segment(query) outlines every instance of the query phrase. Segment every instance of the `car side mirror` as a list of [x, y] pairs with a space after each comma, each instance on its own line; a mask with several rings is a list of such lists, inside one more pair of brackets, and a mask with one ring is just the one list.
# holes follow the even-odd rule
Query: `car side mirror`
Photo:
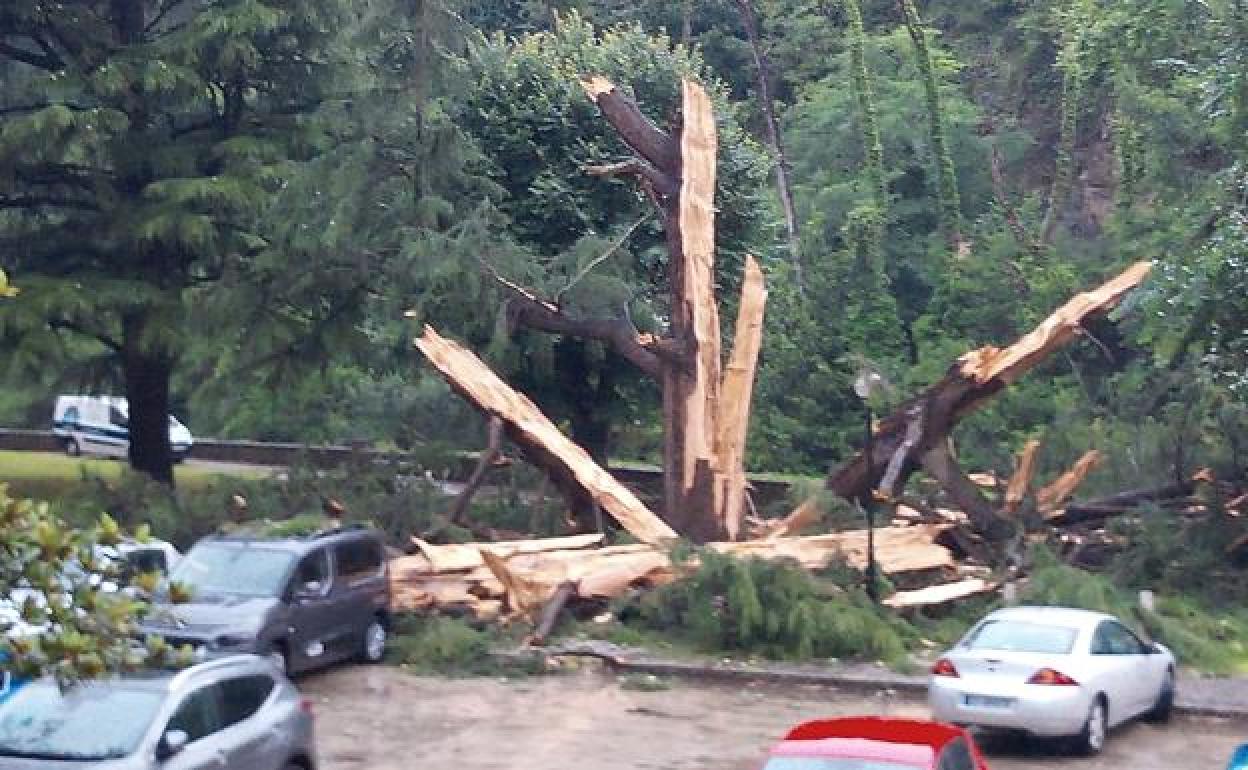
[[1148, 654], [1154, 655], [1163, 653], [1163, 649], [1157, 642], [1152, 642], [1147, 645], [1147, 650]]
[[157, 758], [163, 761], [181, 752], [189, 742], [189, 736], [186, 731], [178, 729], [167, 730], [162, 737], [157, 749]]
[[319, 597], [322, 592], [322, 583], [314, 580], [305, 582], [296, 588], [294, 595], [295, 600], [305, 600]]

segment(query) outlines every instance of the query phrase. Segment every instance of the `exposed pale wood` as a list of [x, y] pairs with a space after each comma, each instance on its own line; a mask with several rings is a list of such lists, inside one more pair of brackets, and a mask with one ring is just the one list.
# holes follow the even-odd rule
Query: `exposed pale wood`
[[747, 254], [732, 353], [725, 370], [715, 423], [717, 437], [715, 451], [718, 480], [722, 487], [719, 497], [723, 510], [724, 529], [729, 539], [737, 540], [746, 494], [744, 460], [753, 388], [761, 342], [767, 292], [762, 271], [754, 257]]
[[600, 532], [591, 534], [541, 539], [437, 545], [428, 543], [418, 538], [412, 538], [412, 542], [427, 561], [430, 572], [467, 571], [485, 566], [482, 552], [487, 551], [504, 558], [519, 554], [585, 549], [601, 544], [605, 537]]
[[1062, 347], [1083, 332], [1083, 322], [1090, 317], [1101, 314], [1118, 304], [1127, 293], [1138, 286], [1151, 271], [1151, 262], [1137, 262], [1119, 275], [1097, 289], [1079, 294], [1053, 313], [1034, 330], [1007, 348], [984, 347], [963, 356], [960, 360], [961, 373], [982, 385], [997, 380], [1006, 385], [1011, 384], [1058, 348]]
[[549, 600], [554, 588], [561, 580], [556, 580], [553, 585], [532, 576], [521, 574], [510, 567], [505, 559], [487, 551], [483, 551], [482, 556], [487, 567], [504, 587], [504, 607], [514, 615], [527, 615], [533, 613]]
[[418, 347], [451, 385], [480, 410], [505, 420], [508, 435], [535, 463], [551, 472], [572, 478], [625, 529], [642, 542], [654, 544], [674, 540], [677, 534], [637, 499], [635, 495], [594, 462], [584, 450], [565, 437], [556, 427], [529, 399], [506, 384], [472, 353], [453, 341], [443, 338], [430, 326], [426, 326], [423, 336], [416, 341]]
[[1016, 512], [1022, 503], [1031, 484], [1035, 469], [1035, 459], [1041, 443], [1037, 440], [1029, 440], [1020, 455], [1016, 469], [1008, 484], [1002, 511], [1009, 515]]
[[1056, 511], [1059, 506], [1070, 498], [1076, 488], [1080, 485], [1090, 472], [1096, 468], [1104, 459], [1103, 454], [1097, 450], [1089, 450], [1069, 469], [1062, 474], [1054, 481], [1039, 490], [1036, 494], [1037, 507], [1039, 511], [1046, 514]]
[[[712, 543], [707, 546], [717, 551], [743, 557], [774, 558], [788, 558], [809, 569], [817, 569], [825, 567], [838, 558], [844, 558], [851, 567], [865, 569], [867, 533], [863, 529], [822, 535], [747, 541], [732, 543]], [[905, 527], [882, 527], [875, 530], [876, 558], [882, 573], [889, 574], [953, 567], [952, 555], [947, 548], [934, 544], [934, 537], [946, 528], [937, 524]]]
[[715, 419], [718, 412], [721, 359], [719, 318], [714, 293], [714, 260], [715, 238], [714, 203], [716, 180], [717, 134], [710, 100], [705, 90], [686, 79], [682, 82], [683, 118], [681, 141], [681, 188], [678, 213], [684, 269], [681, 289], [673, 298], [673, 314], [680, 314], [688, 318], [688, 341], [693, 359], [693, 369], [686, 378], [681, 395], [684, 399], [683, 450], [682, 469], [685, 492], [692, 504], [704, 503], [718, 514], [721, 508], [718, 489], [712, 485], [707, 499], [695, 493], [694, 486], [703, 482], [698, 466], [715, 467]]
[[774, 519], [762, 519], [754, 518], [749, 520], [751, 538], [755, 539], [772, 540], [787, 536], [795, 535], [820, 519], [820, 508], [817, 498], [811, 497], [804, 501], [785, 517]]
[[971, 597], [993, 592], [999, 587], [998, 583], [980, 578], [969, 578], [960, 581], [930, 586], [920, 589], [908, 591], [900, 591], [882, 601], [884, 605], [897, 609], [910, 609], [943, 605]]
[[[1075, 338], [1089, 319], [1107, 313], [1119, 304], [1125, 295], [1144, 280], [1150, 269], [1149, 262], [1139, 262], [1092, 292], [1081, 293], [1059, 308], [1031, 332], [1006, 348], [986, 347], [965, 354], [955, 361], [943, 378], [915, 397], [903, 403], [890, 415], [882, 420], [874, 435], [871, 463], [861, 452], [829, 474], [828, 488], [849, 500], [863, 500], [877, 485], [897, 452], [901, 450], [900, 475], [894, 489], [900, 492], [908, 478], [920, 465], [920, 460], [936, 446], [945, 442], [959, 420], [979, 408], [1003, 388], [1015, 381], [1040, 361]], [[915, 421], [921, 421], [921, 438], [914, 443], [904, 440]]]

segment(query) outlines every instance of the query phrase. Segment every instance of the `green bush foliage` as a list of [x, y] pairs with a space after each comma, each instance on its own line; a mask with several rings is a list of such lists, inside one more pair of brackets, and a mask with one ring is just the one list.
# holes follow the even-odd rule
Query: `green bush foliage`
[[1226, 674], [1241, 670], [1248, 660], [1248, 615], [1241, 610], [1223, 608], [1216, 611], [1203, 607], [1191, 599], [1166, 595], [1159, 596], [1152, 612], [1141, 609], [1136, 598], [1121, 584], [1107, 576], [1094, 574], [1062, 564], [1046, 548], [1034, 552], [1035, 567], [1022, 597], [1023, 603], [1075, 607], [1108, 613], [1117, 616], [1147, 638], [1163, 643], [1173, 651], [1180, 665], [1215, 674]]
[[403, 615], [398, 618], [389, 642], [388, 660], [410, 671], [417, 673], [457, 676], [492, 675], [503, 673], [536, 673], [541, 661], [527, 661], [508, 662], [493, 655], [494, 650], [508, 640], [496, 627], [477, 628], [460, 619], [438, 616]]
[[861, 591], [821, 581], [795, 565], [775, 561], [743, 560], [710, 552], [699, 553], [701, 566], [691, 575], [645, 596], [636, 609], [625, 615], [625, 622], [686, 639], [703, 652], [737, 652], [779, 659], [848, 658], [899, 662], [905, 655], [906, 640], [914, 635], [907, 625], [875, 609]]

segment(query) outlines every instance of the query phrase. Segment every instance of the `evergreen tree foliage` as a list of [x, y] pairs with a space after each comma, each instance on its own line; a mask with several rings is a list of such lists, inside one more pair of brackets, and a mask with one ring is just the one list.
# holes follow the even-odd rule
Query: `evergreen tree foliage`
[[[17, 77], [0, 97], [0, 247], [28, 287], [29, 301], [0, 317], [5, 337], [22, 342], [16, 357], [45, 367], [68, 335], [83, 335], [114, 365], [130, 402], [131, 464], [158, 479], [173, 483], [167, 425], [171, 378], [193, 334], [213, 331], [201, 310], [220, 291], [274, 254], [265, 212], [296, 164], [334, 143], [317, 113], [323, 109], [350, 109], [341, 97], [352, 69], [338, 32], [352, 23], [350, 4], [337, 0], [311, 0], [295, 4], [250, 0], [204, 5], [176, 1], [120, 0], [115, 2], [7, 3], [0, 15], [4, 58]], [[285, 277], [319, 275], [304, 265], [283, 263]]]

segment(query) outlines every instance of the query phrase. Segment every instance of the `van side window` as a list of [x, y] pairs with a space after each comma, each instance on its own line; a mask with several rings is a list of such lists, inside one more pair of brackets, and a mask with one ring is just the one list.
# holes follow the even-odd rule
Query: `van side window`
[[324, 596], [329, 592], [331, 580], [328, 549], [322, 548], [306, 556], [300, 563], [294, 575], [293, 584], [294, 592], [303, 593], [308, 584], [315, 583], [319, 585], [319, 592], [315, 595]]
[[383, 556], [381, 543], [372, 539], [357, 539], [341, 543], [335, 546], [335, 553], [338, 575], [348, 586], [381, 577], [383, 573]]
[[122, 427], [128, 427], [128, 419], [120, 410], [115, 407], [110, 407], [109, 412], [109, 422], [115, 426]]
[[67, 409], [63, 417], [63, 421], [69, 423], [76, 425], [79, 421], [79, 409], [75, 406]]

